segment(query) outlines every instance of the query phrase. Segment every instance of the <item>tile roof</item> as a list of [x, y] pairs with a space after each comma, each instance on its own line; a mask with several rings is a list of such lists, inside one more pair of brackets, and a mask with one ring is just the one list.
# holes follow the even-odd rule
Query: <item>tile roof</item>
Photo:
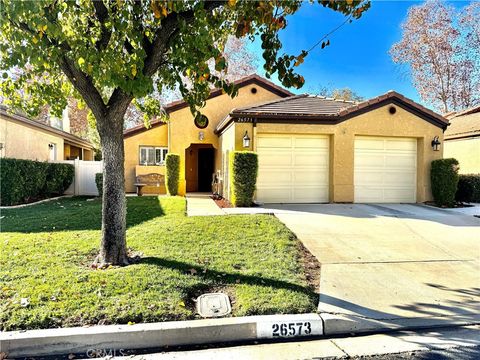
[[282, 99], [272, 101], [258, 105], [236, 109], [231, 112], [229, 117], [225, 118], [216, 128], [216, 132], [219, 133], [232, 121], [236, 118], [250, 119], [254, 119], [273, 122], [277, 121], [295, 123], [314, 123], [335, 124], [387, 104], [390, 103], [397, 105], [415, 114], [429, 122], [444, 129], [448, 126], [448, 120], [442, 116], [394, 91], [390, 91], [382, 95], [360, 102], [347, 101], [306, 94], [292, 96]]
[[232, 114], [273, 114], [300, 115], [333, 115], [337, 114], [344, 109], [356, 105], [356, 103], [352, 101], [347, 101], [328, 98], [321, 96], [304, 94], [289, 97], [284, 99], [276, 100], [258, 105], [236, 109], [232, 111]]
[[445, 140], [462, 138], [471, 137], [476, 137], [480, 136], [480, 105], [478, 107], [466, 110], [459, 113], [454, 114], [450, 119], [450, 125], [445, 132]]
[[[232, 82], [240, 88], [251, 84], [255, 84], [264, 88], [282, 97], [292, 96], [293, 93], [256, 74], [253, 74]], [[168, 104], [163, 107], [163, 110], [168, 114], [181, 109], [186, 108], [189, 106], [184, 100], [178, 100]], [[124, 131], [124, 136], [128, 137], [136, 134], [140, 132], [148, 130], [143, 124], [141, 124]], [[212, 90], [207, 100], [223, 94], [223, 90], [218, 88]], [[151, 127], [149, 128], [160, 126], [166, 124], [163, 120], [155, 119], [150, 122]]]

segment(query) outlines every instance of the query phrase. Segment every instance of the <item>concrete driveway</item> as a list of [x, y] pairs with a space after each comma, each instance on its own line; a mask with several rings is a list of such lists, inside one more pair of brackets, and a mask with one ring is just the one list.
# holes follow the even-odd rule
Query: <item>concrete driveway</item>
[[277, 205], [266, 206], [274, 212], [277, 217], [289, 227], [321, 263], [321, 278], [319, 311], [324, 313], [341, 314], [384, 321], [412, 318], [422, 321], [432, 318], [440, 319], [440, 324], [463, 323], [475, 323], [479, 321], [480, 305], [480, 219], [473, 216], [419, 205], [395, 204], [320, 204], [316, 205]]

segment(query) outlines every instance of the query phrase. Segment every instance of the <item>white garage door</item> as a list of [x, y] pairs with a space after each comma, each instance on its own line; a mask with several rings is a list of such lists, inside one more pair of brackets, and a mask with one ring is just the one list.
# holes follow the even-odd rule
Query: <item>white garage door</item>
[[266, 203], [306, 203], [329, 202], [329, 197], [328, 185], [329, 181], [329, 141], [328, 136], [284, 135], [264, 135], [257, 135], [257, 151], [259, 159], [259, 172], [257, 182], [257, 200]]
[[417, 141], [413, 138], [358, 137], [356, 137], [355, 142], [354, 175], [355, 190], [354, 202], [361, 202], [370, 203], [374, 202], [383, 203], [391, 203], [400, 202], [411, 203], [416, 202], [416, 175], [417, 153]]

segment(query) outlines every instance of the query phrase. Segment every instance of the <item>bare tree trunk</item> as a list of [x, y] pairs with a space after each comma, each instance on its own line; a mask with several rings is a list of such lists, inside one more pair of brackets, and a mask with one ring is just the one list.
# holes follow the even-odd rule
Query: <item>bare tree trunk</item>
[[100, 252], [95, 262], [97, 266], [114, 265], [129, 265], [126, 244], [126, 209], [124, 167], [123, 118], [118, 116], [111, 116], [104, 119], [97, 119], [97, 127], [100, 133], [102, 149], [103, 163], [103, 193], [102, 216], [102, 236]]

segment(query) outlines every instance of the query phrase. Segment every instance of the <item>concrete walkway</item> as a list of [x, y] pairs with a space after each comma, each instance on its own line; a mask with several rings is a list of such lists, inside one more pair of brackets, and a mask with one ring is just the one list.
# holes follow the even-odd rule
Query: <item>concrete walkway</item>
[[210, 193], [187, 193], [186, 197], [187, 203], [187, 216], [208, 216], [225, 215], [221, 208], [218, 207], [216, 203], [212, 199]]

